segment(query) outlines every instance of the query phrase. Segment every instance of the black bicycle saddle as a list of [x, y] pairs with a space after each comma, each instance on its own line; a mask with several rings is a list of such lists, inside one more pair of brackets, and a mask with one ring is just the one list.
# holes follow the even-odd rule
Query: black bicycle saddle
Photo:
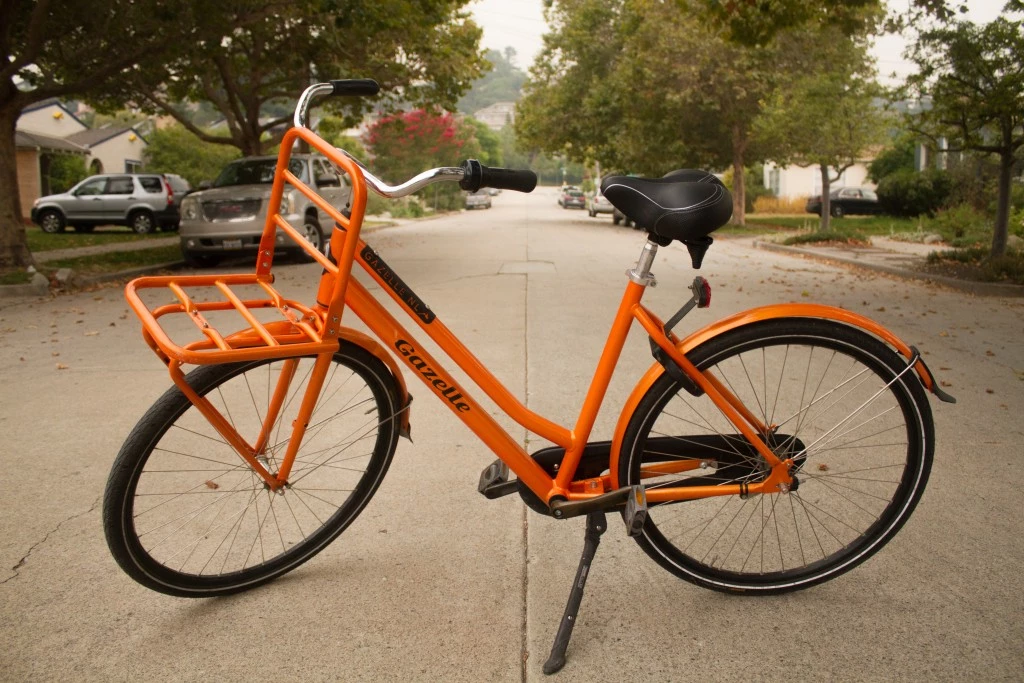
[[[694, 267], [699, 267], [701, 258], [711, 242], [710, 233], [727, 223], [732, 216], [732, 197], [727, 188], [713, 174], [693, 169], [680, 169], [669, 173], [661, 178], [645, 178], [626, 176], [608, 176], [601, 184], [602, 194], [620, 211], [635, 223], [637, 227], [646, 230], [654, 241], [664, 246], [676, 239], [688, 246], [694, 259]], [[701, 253], [699, 258], [695, 253], [695, 249]]]

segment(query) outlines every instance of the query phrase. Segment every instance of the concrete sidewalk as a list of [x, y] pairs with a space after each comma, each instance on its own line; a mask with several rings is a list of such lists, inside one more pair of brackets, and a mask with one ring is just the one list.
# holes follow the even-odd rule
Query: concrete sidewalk
[[760, 237], [754, 239], [751, 244], [756, 248], [837, 263], [891, 275], [906, 279], [930, 282], [979, 296], [996, 296], [1019, 297], [1024, 296], [1024, 286], [1014, 284], [982, 282], [944, 276], [926, 272], [923, 268], [930, 253], [951, 248], [944, 245], [930, 245], [897, 241], [883, 237], [872, 237], [870, 246], [848, 245], [824, 245], [812, 244], [796, 246], [783, 245]]

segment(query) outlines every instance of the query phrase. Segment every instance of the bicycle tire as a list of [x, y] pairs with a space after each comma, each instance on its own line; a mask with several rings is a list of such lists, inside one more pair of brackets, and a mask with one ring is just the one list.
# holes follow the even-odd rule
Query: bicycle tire
[[[275, 495], [177, 388], [172, 387], [150, 408], [130, 434], [114, 462], [104, 496], [103, 519], [108, 547], [121, 568], [137, 582], [161, 593], [186, 597], [225, 595], [253, 588], [295, 569], [333, 541], [359, 515], [377, 489], [392, 460], [399, 433], [400, 404], [393, 376], [381, 361], [360, 348], [342, 344], [327, 377], [285, 489]], [[186, 375], [195, 392], [211, 401], [251, 444], [259, 432], [283, 359], [202, 366]], [[283, 455], [314, 358], [301, 358], [264, 459], [273, 473], [277, 457]]]
[[[803, 589], [843, 574], [873, 555], [900, 530], [919, 500], [929, 476], [934, 448], [934, 428], [925, 390], [905, 360], [876, 338], [851, 327], [824, 319], [784, 318], [747, 325], [707, 340], [687, 355], [701, 371], [710, 370], [767, 425], [775, 425], [769, 444], [782, 457], [794, 457], [797, 483], [791, 492], [766, 495], [712, 497], [652, 507], [637, 543], [666, 570], [697, 585], [728, 593], [771, 594]], [[638, 403], [624, 433], [618, 474], [622, 485], [643, 483], [646, 487], [704, 485], [757, 481], [765, 470], [763, 460], [706, 396], [696, 399], [666, 373], [656, 380]], [[641, 477], [641, 468], [652, 463], [689, 459], [704, 462], [706, 469], [669, 475]]]

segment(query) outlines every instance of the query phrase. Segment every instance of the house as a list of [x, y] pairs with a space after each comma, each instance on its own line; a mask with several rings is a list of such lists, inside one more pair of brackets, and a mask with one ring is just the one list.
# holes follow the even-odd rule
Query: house
[[498, 102], [478, 111], [472, 113], [472, 117], [484, 123], [493, 130], [500, 130], [507, 124], [514, 122], [515, 110], [515, 102]]
[[[787, 199], [797, 199], [821, 194], [822, 184], [820, 168], [816, 166], [792, 166], [781, 167], [771, 161], [764, 165], [764, 186], [770, 189], [776, 197]], [[859, 161], [844, 171], [837, 180], [831, 180], [830, 189], [846, 187], [875, 187], [867, 178], [869, 161]], [[830, 169], [832, 176], [834, 178], [834, 169]]]
[[91, 174], [108, 173], [135, 173], [140, 171], [142, 166], [142, 154], [147, 144], [138, 131], [133, 127], [112, 125], [99, 128], [82, 130], [72, 134], [66, 139], [89, 150], [89, 170]]
[[16, 124], [16, 158], [20, 200], [23, 216], [28, 218], [34, 199], [52, 193], [49, 183], [49, 163], [55, 154], [77, 154], [83, 156], [91, 173], [114, 172], [135, 172], [141, 167], [142, 155], [146, 142], [135, 127], [110, 126], [92, 130], [54, 97], [31, 105], [23, 110]]

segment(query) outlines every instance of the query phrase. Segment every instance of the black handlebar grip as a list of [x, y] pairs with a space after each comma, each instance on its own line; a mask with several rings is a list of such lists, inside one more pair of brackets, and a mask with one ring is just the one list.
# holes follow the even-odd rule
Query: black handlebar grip
[[527, 193], [532, 192], [537, 183], [537, 177], [535, 173], [529, 170], [517, 170], [501, 168], [493, 168], [484, 166], [474, 159], [464, 161], [461, 167], [464, 172], [464, 178], [459, 182], [461, 188], [470, 192], [474, 192], [484, 187], [489, 187], [497, 189], [505, 189]]
[[347, 79], [345, 80], [331, 80], [330, 82], [333, 87], [332, 95], [339, 96], [372, 96], [378, 94], [380, 90], [379, 84], [374, 79]]

